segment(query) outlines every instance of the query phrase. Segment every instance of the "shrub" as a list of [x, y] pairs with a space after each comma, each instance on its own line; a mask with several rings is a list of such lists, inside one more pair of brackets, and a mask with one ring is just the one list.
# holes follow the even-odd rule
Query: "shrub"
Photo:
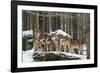
[[29, 34], [30, 35], [23, 36], [22, 39], [22, 50], [24, 51], [32, 49], [33, 45], [33, 35]]

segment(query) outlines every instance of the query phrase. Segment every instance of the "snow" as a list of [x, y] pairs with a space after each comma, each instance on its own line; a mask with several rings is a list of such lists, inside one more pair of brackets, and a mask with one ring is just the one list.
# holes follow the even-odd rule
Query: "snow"
[[[46, 53], [49, 53], [60, 54], [58, 53], [62, 54], [60, 53], [67, 55], [65, 56], [70, 56], [71, 58], [78, 57], [82, 60], [86, 59], [86, 56], [85, 55], [81, 55], [69, 53], [61, 52], [57, 52], [53, 51], [49, 52], [41, 52], [37, 51], [37, 53], [41, 54], [41, 56]], [[25, 63], [29, 63], [34, 61], [33, 58], [33, 51], [35, 50], [31, 49], [33, 50], [23, 51], [23, 62]]]
[[68, 55], [72, 57], [78, 57], [82, 59], [86, 59], [86, 56], [84, 55], [80, 55], [76, 54], [68, 53], [63, 52], [63, 54]]
[[69, 36], [67, 37], [72, 38], [70, 35], [63, 31], [59, 29], [55, 31], [58, 36], [59, 34], [65, 36]]
[[29, 35], [33, 35], [33, 31], [31, 30], [26, 30], [28, 31], [23, 31], [22, 34], [23, 37]]
[[72, 38], [72, 36], [71, 36], [65, 32], [60, 29], [57, 30], [53, 32], [50, 32], [50, 34], [54, 34], [55, 33], [57, 35], [68, 36], [66, 37]]
[[23, 58], [22, 56], [23, 60], [24, 64], [25, 63], [34, 61], [33, 60], [33, 48], [32, 50], [24, 51], [23, 52], [23, 56], [22, 54]]
[[33, 39], [29, 39], [26, 41], [31, 42], [33, 41]]

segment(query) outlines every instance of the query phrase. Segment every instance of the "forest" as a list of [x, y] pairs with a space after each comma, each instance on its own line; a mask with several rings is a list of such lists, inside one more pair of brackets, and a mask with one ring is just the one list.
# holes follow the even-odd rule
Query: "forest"
[[[39, 31], [49, 33], [53, 32], [59, 29], [65, 32], [71, 36], [72, 36], [73, 39], [79, 40], [83, 42], [86, 42], [87, 44], [87, 58], [91, 57], [90, 56], [90, 14], [88, 13], [76, 13], [72, 12], [74, 13], [70, 12], [58, 12], [42, 11], [37, 11], [27, 10], [23, 10], [22, 13], [22, 31], [32, 30], [33, 35], [34, 35], [34, 33]], [[23, 43], [23, 47], [25, 50], [25, 43], [24, 43]], [[32, 38], [33, 39], [35, 37], [32, 37]], [[23, 39], [23, 42], [25, 41]]]

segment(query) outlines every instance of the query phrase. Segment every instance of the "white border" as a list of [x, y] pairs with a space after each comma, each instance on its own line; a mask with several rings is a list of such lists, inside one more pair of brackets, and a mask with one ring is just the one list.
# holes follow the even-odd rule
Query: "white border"
[[[18, 13], [17, 11], [18, 15], [18, 17], [17, 21], [18, 19], [17, 23], [18, 22], [17, 26], [18, 28], [17, 29], [18, 33], [17, 31], [18, 37], [17, 35], [18, 43], [17, 41], [18, 46], [17, 51], [17, 60], [18, 68], [32, 67], [36, 67], [51, 66], [66, 65], [71, 65], [86, 64], [93, 64], [94, 62], [94, 10], [90, 9], [82, 9], [70, 8], [66, 8], [52, 7], [46, 7], [40, 6], [42, 7], [38, 6], [27, 6], [19, 5], [18, 8]], [[76, 60], [72, 61], [74, 60], [70, 61], [58, 61], [54, 62], [56, 61], [52, 62], [53, 61], [49, 62], [38, 62], [26, 63], [22, 63], [22, 10], [27, 10], [42, 11], [48, 11], [63, 12], [67, 12], [82, 13], [90, 13], [90, 39], [91, 43], [90, 44], [90, 50], [91, 48], [90, 53], [90, 59], [88, 60]]]

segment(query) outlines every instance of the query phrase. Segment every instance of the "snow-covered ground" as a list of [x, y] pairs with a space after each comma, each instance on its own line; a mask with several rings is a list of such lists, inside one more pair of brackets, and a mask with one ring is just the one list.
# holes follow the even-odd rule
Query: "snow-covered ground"
[[33, 60], [33, 50], [29, 50], [27, 51], [23, 51], [22, 55], [23, 54], [22, 56], [24, 64], [25, 63], [34, 61]]
[[[32, 50], [24, 51], [23, 52], [23, 62], [25, 63], [34, 62], [33, 57], [33, 48]], [[56, 52], [52, 51], [50, 52], [39, 52], [37, 53], [42, 53], [41, 55], [43, 55], [43, 53], [50, 53], [58, 54], [61, 53], [67, 55], [65, 56], [70, 56], [71, 58], [78, 57], [83, 60], [87, 58], [86, 57], [85, 55], [81, 55], [69, 53], [61, 52]]]

